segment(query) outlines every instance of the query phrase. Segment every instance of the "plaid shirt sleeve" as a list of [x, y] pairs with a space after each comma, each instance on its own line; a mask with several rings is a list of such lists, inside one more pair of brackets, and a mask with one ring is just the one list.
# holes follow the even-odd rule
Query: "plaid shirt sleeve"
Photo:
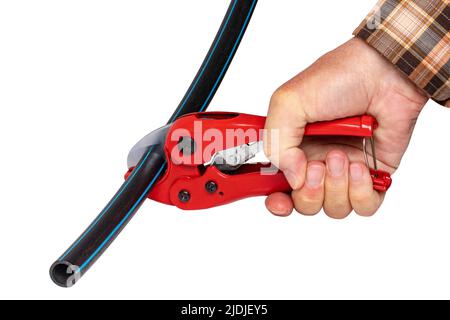
[[449, 81], [450, 67], [450, 36], [449, 32], [450, 26], [450, 13], [449, 0], [379, 0], [378, 4], [355, 31], [354, 35], [362, 39], [372, 46], [401, 70], [414, 82], [428, 93], [433, 99], [442, 104], [448, 103], [450, 98], [450, 85]]

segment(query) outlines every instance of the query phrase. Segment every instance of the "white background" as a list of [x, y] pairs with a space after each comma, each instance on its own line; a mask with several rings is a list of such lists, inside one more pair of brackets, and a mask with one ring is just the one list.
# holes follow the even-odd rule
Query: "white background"
[[[128, 149], [143, 135], [166, 122], [189, 85], [212, 41], [228, 5], [227, 0], [155, 1], [43, 1], [2, 1], [0, 5], [0, 126], [1, 155], [0, 206], [0, 298], [175, 298], [186, 299], [245, 298], [257, 299], [300, 298], [450, 298], [450, 261], [449, 162], [450, 111], [430, 101], [422, 114], [409, 149], [381, 210], [374, 218], [366, 219], [354, 215], [343, 221], [331, 220], [323, 214], [308, 218], [296, 214], [284, 220], [266, 213], [261, 197], [202, 212], [187, 212], [148, 201], [106, 253], [73, 289], [62, 289], [51, 283], [47, 269], [97, 215], [122, 182]], [[322, 54], [349, 39], [353, 30], [375, 4], [375, 0], [317, 1], [260, 1], [240, 49], [210, 109], [265, 114], [272, 91], [311, 63]]]

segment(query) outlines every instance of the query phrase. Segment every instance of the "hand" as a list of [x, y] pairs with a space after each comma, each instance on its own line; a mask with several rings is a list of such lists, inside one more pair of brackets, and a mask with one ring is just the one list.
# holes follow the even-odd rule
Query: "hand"
[[[271, 100], [266, 125], [268, 132], [265, 142], [265, 152], [269, 159], [283, 171], [293, 190], [292, 194], [276, 193], [269, 196], [266, 201], [267, 209], [276, 215], [284, 216], [290, 215], [294, 208], [300, 213], [313, 216], [323, 208], [326, 214], [333, 218], [344, 218], [350, 214], [352, 210], [363, 216], [371, 216], [377, 211], [383, 200], [384, 194], [374, 191], [369, 171], [364, 162], [361, 140], [350, 137], [322, 138], [303, 138], [305, 124], [367, 114], [374, 116], [380, 122], [375, 137], [378, 165], [380, 169], [392, 173], [396, 170], [409, 143], [418, 115], [429, 98], [398, 70], [375, 50], [360, 39], [355, 38], [322, 57], [307, 69], [285, 84], [274, 93]], [[279, 141], [275, 141], [274, 129], [278, 130]]]

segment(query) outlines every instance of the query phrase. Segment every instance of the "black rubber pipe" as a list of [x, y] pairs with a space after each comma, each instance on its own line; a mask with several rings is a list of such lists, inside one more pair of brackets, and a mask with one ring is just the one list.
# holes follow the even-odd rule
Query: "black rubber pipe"
[[[162, 148], [158, 146], [151, 148], [142, 158], [130, 176], [116, 194], [93, 222], [86, 230], [73, 244], [50, 268], [51, 279], [58, 285], [64, 287], [71, 287], [83, 276], [109, 246], [131, 219], [145, 200], [155, 182], [165, 171], [165, 161]], [[212, 45], [197, 74], [181, 102], [168, 122], [171, 123], [181, 116], [193, 112], [200, 112], [206, 110], [221, 82], [230, 64], [248, 25], [257, 2], [257, 0], [232, 0], [223, 21]]]

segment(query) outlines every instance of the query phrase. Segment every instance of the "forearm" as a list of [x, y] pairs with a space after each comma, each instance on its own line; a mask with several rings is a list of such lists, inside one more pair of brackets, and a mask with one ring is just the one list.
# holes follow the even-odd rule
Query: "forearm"
[[449, 80], [450, 68], [449, 27], [450, 8], [447, 0], [380, 0], [377, 5], [361, 24], [354, 32], [355, 36], [365, 41], [401, 70], [419, 87], [426, 91], [430, 97], [442, 104], [448, 104], [450, 96], [450, 85]]

